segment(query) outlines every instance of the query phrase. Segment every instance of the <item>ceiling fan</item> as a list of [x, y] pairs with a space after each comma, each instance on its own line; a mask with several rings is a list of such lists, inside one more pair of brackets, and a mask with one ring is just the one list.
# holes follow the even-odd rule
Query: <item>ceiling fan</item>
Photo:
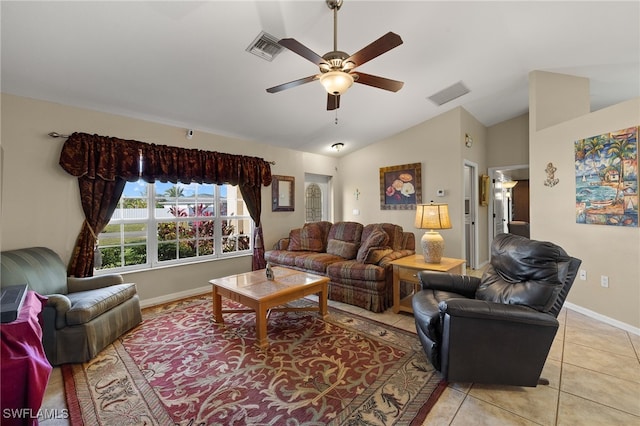
[[393, 32], [389, 32], [352, 55], [337, 50], [337, 12], [342, 5], [343, 0], [325, 0], [328, 7], [333, 10], [334, 18], [334, 36], [333, 51], [320, 56], [293, 38], [283, 38], [277, 43], [319, 66], [320, 73], [269, 88], [266, 92], [275, 93], [320, 79], [328, 94], [327, 103], [327, 110], [334, 110], [340, 107], [340, 96], [348, 90], [354, 82], [390, 91], [396, 92], [402, 88], [404, 83], [402, 82], [360, 72], [354, 72], [355, 68], [398, 46], [403, 43], [401, 37]]

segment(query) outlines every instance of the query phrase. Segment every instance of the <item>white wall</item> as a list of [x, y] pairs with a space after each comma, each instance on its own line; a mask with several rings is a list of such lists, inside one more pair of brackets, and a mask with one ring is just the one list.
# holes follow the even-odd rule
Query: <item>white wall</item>
[[[296, 208], [294, 212], [271, 212], [271, 187], [262, 187], [262, 219], [266, 247], [270, 248], [280, 237], [287, 236], [292, 225], [304, 223], [304, 171], [333, 176], [338, 160], [327, 156], [304, 154], [300, 152], [196, 131], [192, 140], [185, 139], [185, 129], [109, 114], [65, 106], [58, 104], [2, 94], [2, 194], [2, 226], [1, 249], [6, 250], [31, 246], [47, 246], [60, 255], [64, 262], [68, 261], [83, 219], [78, 190], [77, 179], [66, 173], [57, 163], [64, 139], [53, 139], [46, 135], [50, 132], [69, 133], [76, 131], [167, 145], [181, 146], [242, 155], [257, 156], [277, 162], [272, 168], [272, 174], [294, 176], [296, 180]], [[143, 302], [157, 299], [172, 293], [187, 292], [207, 287], [209, 279], [251, 270], [251, 256], [235, 258], [126, 274], [126, 279], [136, 283]]]

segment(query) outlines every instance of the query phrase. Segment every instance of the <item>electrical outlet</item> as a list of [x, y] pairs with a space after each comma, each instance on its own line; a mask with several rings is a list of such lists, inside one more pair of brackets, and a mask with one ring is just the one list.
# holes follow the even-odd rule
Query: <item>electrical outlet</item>
[[587, 271], [583, 269], [582, 268], [579, 272], [579, 279], [582, 280], [587, 280]]
[[601, 287], [608, 288], [609, 286], [609, 280], [608, 276], [601, 275]]

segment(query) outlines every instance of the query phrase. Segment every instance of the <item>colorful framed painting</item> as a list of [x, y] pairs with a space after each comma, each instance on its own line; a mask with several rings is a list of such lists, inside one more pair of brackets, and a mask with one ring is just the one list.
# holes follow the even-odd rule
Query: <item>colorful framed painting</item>
[[576, 204], [576, 223], [617, 226], [638, 227], [639, 188], [638, 171], [638, 139], [639, 127], [636, 126], [575, 141]]
[[380, 206], [381, 210], [407, 210], [416, 209], [416, 205], [422, 203], [421, 185], [422, 181], [421, 170], [421, 163], [410, 164], [380, 168]]

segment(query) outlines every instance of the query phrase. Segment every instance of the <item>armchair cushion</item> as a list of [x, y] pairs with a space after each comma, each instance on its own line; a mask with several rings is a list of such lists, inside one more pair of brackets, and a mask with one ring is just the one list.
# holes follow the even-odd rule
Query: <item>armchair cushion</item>
[[552, 307], [566, 280], [571, 259], [563, 249], [551, 242], [530, 240], [524, 237], [508, 234], [499, 234], [492, 243], [491, 264], [482, 278], [482, 282], [476, 294], [476, 298], [499, 303], [525, 305], [543, 312], [548, 312]]
[[136, 294], [136, 288], [134, 284], [120, 284], [94, 290], [82, 291], [74, 293], [69, 293], [68, 297], [71, 303], [71, 307], [66, 314], [66, 322], [68, 326], [84, 324], [99, 316], [131, 298]]

